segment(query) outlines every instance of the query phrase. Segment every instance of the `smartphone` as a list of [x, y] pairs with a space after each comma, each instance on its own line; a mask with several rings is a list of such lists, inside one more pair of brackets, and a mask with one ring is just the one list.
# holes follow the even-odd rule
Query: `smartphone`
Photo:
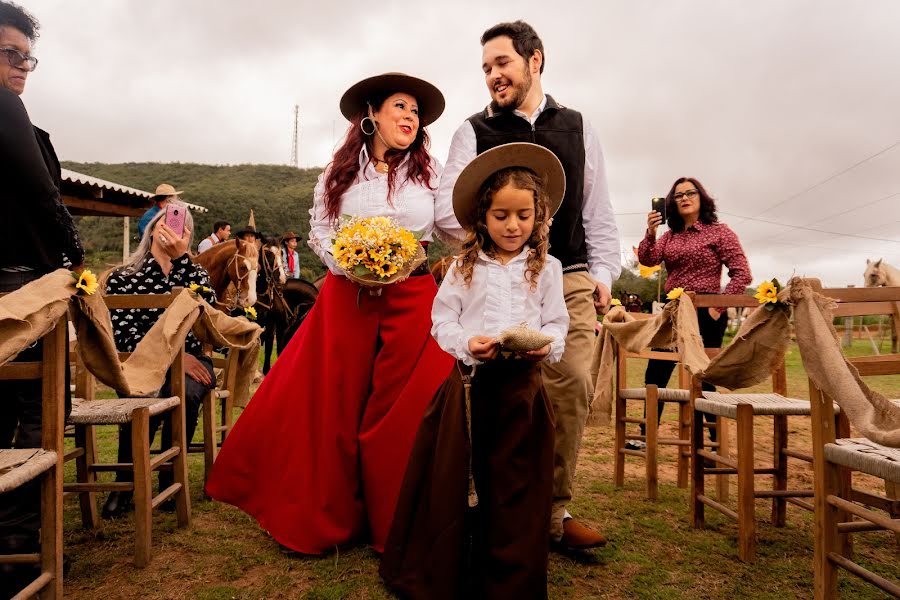
[[181, 238], [184, 234], [185, 212], [188, 209], [183, 206], [171, 204], [166, 205], [166, 213], [164, 219], [165, 224], [169, 227], [174, 230], [176, 234]]
[[658, 212], [662, 217], [661, 225], [666, 223], [666, 198], [662, 197], [653, 197], [651, 201], [652, 210]]

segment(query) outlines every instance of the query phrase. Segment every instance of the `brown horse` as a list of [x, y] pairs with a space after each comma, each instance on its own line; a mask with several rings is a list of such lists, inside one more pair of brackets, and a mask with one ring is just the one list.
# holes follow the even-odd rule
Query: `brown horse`
[[430, 267], [431, 273], [439, 287], [445, 277], [451, 265], [456, 257], [451, 255], [452, 256], [446, 256], [434, 262]]
[[[256, 245], [239, 239], [220, 243], [193, 258], [194, 262], [204, 267], [209, 274], [211, 284], [216, 293], [218, 307], [231, 310], [237, 307], [249, 307], [256, 303], [256, 285], [259, 257], [259, 251]], [[226, 301], [226, 290], [231, 282], [237, 291], [232, 302]]]

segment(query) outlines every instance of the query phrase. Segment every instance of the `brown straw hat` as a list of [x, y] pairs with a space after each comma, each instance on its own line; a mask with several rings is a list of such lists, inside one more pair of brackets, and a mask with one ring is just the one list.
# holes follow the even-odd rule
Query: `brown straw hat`
[[438, 88], [424, 80], [401, 73], [391, 72], [364, 79], [351, 86], [343, 95], [340, 101], [340, 109], [343, 115], [349, 120], [360, 114], [366, 114], [367, 103], [371, 103], [373, 98], [399, 92], [410, 94], [416, 99], [418, 105], [420, 127], [424, 127], [434, 122], [442, 113], [445, 107], [445, 101], [443, 95]]
[[182, 191], [176, 191], [172, 185], [165, 183], [163, 183], [157, 186], [155, 193], [153, 195], [154, 197], [161, 196], [176, 196], [182, 194]]
[[459, 223], [466, 229], [473, 229], [475, 222], [475, 207], [483, 185], [489, 177], [498, 171], [512, 167], [524, 167], [541, 177], [549, 202], [549, 211], [551, 216], [556, 213], [562, 202], [566, 189], [565, 173], [559, 160], [553, 152], [539, 145], [525, 142], [516, 142], [495, 147], [480, 154], [467, 165], [460, 174], [453, 189], [453, 209]]

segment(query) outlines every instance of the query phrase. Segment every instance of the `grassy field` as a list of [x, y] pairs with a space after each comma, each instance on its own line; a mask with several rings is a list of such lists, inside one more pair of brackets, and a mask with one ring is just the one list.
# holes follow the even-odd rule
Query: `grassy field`
[[[594, 553], [575, 556], [551, 555], [549, 575], [551, 598], [667, 599], [686, 598], [810, 598], [812, 594], [812, 514], [789, 505], [787, 527], [775, 528], [768, 523], [770, 504], [760, 499], [757, 504], [759, 546], [755, 564], [743, 564], [736, 558], [736, 524], [712, 510], [707, 511], [707, 530], [694, 530], [689, 522], [688, 490], [675, 487], [674, 450], [664, 449], [661, 456], [659, 501], [646, 501], [641, 462], [628, 461], [625, 488], [616, 490], [612, 483], [612, 428], [588, 428], [580, 455], [576, 498], [571, 513], [600, 529], [612, 540], [608, 547]], [[97, 530], [82, 530], [76, 500], [66, 503], [65, 550], [74, 563], [65, 584], [67, 598], [216, 599], [299, 598], [314, 600], [390, 598], [377, 575], [378, 557], [364, 544], [320, 558], [285, 556], [253, 519], [232, 507], [204, 500], [202, 454], [189, 457], [192, 482], [193, 528], [177, 530], [174, 516], [163, 513], [154, 517], [153, 563], [141, 571], [131, 565], [133, 523], [130, 518], [102, 523]], [[891, 535], [878, 532], [854, 535], [855, 552], [862, 563], [886, 577], [900, 578], [897, 543]], [[787, 357], [789, 394], [804, 399], [808, 385], [795, 347]], [[843, 598], [873, 599], [885, 597], [878, 590], [842, 573], [841, 588]], [[757, 461], [771, 455], [771, 421], [760, 417], [757, 424]], [[810, 438], [807, 419], [793, 418], [789, 425], [791, 446], [809, 448]], [[792, 460], [790, 488], [810, 487], [811, 469]], [[871, 380], [872, 386], [890, 397], [900, 397], [900, 375]], [[115, 453], [116, 429], [106, 428], [100, 434], [102, 458], [111, 459]], [[643, 366], [636, 360], [628, 373], [631, 386], [642, 380]], [[670, 407], [663, 416], [663, 433], [674, 431], [675, 410]], [[871, 353], [869, 341], [855, 341], [851, 354]], [[881, 481], [858, 478], [860, 486], [882, 491]]]

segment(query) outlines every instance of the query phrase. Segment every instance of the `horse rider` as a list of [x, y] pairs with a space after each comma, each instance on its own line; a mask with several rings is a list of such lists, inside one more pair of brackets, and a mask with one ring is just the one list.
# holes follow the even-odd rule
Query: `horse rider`
[[143, 215], [138, 223], [138, 234], [139, 238], [143, 238], [144, 232], [147, 226], [150, 222], [160, 211], [164, 210], [169, 202], [175, 200], [180, 200], [179, 196], [184, 192], [178, 191], [171, 185], [166, 183], [158, 185], [152, 199], [154, 203]]
[[230, 237], [231, 231], [231, 224], [226, 221], [216, 221], [213, 226], [213, 233], [200, 242], [197, 250], [198, 254], [202, 253], [218, 243], [225, 241]]
[[286, 277], [290, 279], [300, 279], [300, 274], [299, 255], [297, 251], [298, 243], [298, 235], [292, 231], [287, 231], [282, 236], [282, 254], [283, 264], [285, 269]]

